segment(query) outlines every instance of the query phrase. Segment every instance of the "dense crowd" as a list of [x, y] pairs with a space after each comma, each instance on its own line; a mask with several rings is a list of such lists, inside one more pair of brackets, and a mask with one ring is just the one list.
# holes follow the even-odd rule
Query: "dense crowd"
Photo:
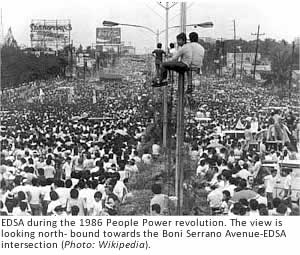
[[[122, 81], [102, 81], [100, 85], [87, 81], [58, 79], [30, 85], [25, 94], [17, 90], [7, 91], [2, 95], [1, 130], [0, 211], [2, 215], [117, 215], [122, 204], [131, 196], [130, 184], [136, 182], [142, 164], [150, 166], [161, 156], [161, 129], [157, 121], [157, 109], [153, 90], [148, 83], [148, 78], [145, 71], [148, 67], [146, 61], [135, 62], [125, 58], [119, 65], [119, 72], [125, 76]], [[290, 181], [291, 177], [289, 169], [280, 170], [277, 164], [276, 169], [261, 171], [263, 159], [278, 162], [284, 159], [300, 159], [298, 154], [300, 125], [297, 113], [284, 110], [262, 110], [266, 106], [286, 106], [290, 101], [272, 95], [272, 91], [259, 85], [250, 86], [240, 81], [207, 77], [203, 77], [193, 93], [193, 108], [187, 115], [185, 141], [189, 148], [189, 158], [194, 171], [193, 177], [195, 181], [192, 188], [199, 187], [206, 191], [211, 214], [238, 215], [286, 215], [291, 213], [294, 205], [290, 198], [291, 188]], [[149, 215], [173, 214], [174, 204], [168, 196], [163, 193], [163, 184], [155, 181], [152, 186], [153, 197], [150, 202]], [[280, 175], [285, 176], [285, 187], [279, 197], [273, 196], [275, 184]], [[224, 130], [236, 129], [238, 123], [243, 127], [242, 137], [234, 137], [224, 134]], [[198, 123], [194, 116], [210, 117], [211, 121], [204, 125]], [[283, 141], [281, 146], [268, 147], [268, 140]], [[197, 214], [199, 209], [195, 201], [188, 213]], [[75, 93], [69, 101], [69, 96], [71, 86]], [[251, 147], [252, 143], [260, 140], [256, 147]], [[189, 185], [185, 185], [185, 189], [189, 189]]]

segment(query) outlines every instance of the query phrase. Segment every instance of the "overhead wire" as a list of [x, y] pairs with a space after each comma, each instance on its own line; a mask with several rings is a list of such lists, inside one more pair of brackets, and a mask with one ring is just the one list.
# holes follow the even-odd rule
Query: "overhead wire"
[[145, 4], [148, 9], [149, 9], [163, 20], [165, 19], [159, 14], [159, 13], [154, 10], [154, 8], [151, 8], [146, 2]]

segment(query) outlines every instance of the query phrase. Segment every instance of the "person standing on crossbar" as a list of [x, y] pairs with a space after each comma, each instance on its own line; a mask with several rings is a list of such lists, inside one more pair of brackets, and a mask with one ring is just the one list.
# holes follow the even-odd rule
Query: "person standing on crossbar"
[[[168, 70], [172, 70], [181, 73], [187, 72], [188, 70], [192, 70], [196, 69], [200, 70], [202, 66], [204, 54], [204, 49], [198, 42], [198, 35], [195, 31], [189, 34], [190, 43], [186, 43], [187, 39], [185, 33], [181, 33], [176, 37], [178, 46], [180, 47], [173, 57], [172, 57], [170, 61], [164, 62], [161, 67], [160, 73], [160, 77], [153, 80], [152, 87], [160, 87], [168, 85], [167, 76]], [[190, 90], [190, 88], [187, 89]]]

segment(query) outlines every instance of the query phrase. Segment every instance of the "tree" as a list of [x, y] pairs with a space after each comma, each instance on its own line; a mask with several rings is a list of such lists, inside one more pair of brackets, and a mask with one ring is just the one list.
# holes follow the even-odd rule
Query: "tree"
[[271, 59], [272, 71], [274, 75], [276, 83], [282, 86], [287, 82], [289, 78], [289, 74], [291, 59], [291, 52], [287, 49], [283, 48], [283, 47], [279, 45], [273, 49], [272, 50]]
[[65, 59], [52, 55], [47, 56], [42, 53], [39, 55], [34, 55], [35, 51], [27, 50], [23, 51], [19, 48], [14, 45], [4, 45], [1, 52], [2, 62], [1, 70], [2, 86], [3, 88], [12, 87], [16, 87], [25, 82], [35, 81], [33, 80], [48, 79], [54, 77], [58, 75], [63, 75], [66, 64]]

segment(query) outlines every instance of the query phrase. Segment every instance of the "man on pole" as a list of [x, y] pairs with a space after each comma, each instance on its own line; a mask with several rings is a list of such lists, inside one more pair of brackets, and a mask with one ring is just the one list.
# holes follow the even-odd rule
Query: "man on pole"
[[184, 72], [191, 68], [201, 68], [203, 60], [204, 54], [204, 49], [198, 42], [198, 34], [194, 32], [189, 33], [190, 43], [186, 43], [187, 39], [185, 33], [180, 33], [177, 37], [177, 44], [182, 47], [174, 54], [170, 61], [163, 63], [160, 72], [160, 77], [153, 81], [153, 87], [160, 87], [165, 86], [168, 84], [167, 80], [167, 76], [168, 70], [172, 70], [178, 72]]

